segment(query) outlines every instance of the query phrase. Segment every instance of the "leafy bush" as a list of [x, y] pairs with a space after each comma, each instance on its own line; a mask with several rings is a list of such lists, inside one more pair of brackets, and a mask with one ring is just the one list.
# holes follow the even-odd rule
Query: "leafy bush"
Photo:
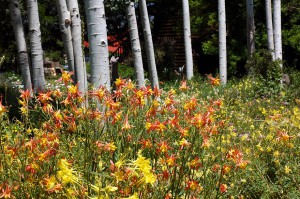
[[19, 107], [17, 99], [19, 95], [19, 90], [23, 88], [22, 84], [21, 83], [20, 77], [13, 73], [11, 73], [7, 72], [0, 75], [0, 96], [2, 96], [2, 98], [3, 104], [9, 107], [9, 116], [11, 119], [15, 117], [20, 118], [19, 109]]
[[256, 78], [264, 84], [262, 85], [266, 85], [262, 87], [261, 92], [265, 94], [266, 93], [278, 93], [281, 91], [281, 87], [280, 83], [282, 79], [282, 69], [279, 61], [273, 61], [271, 53], [267, 50], [265, 48], [254, 53], [251, 59], [247, 61], [246, 66], [249, 75]]
[[135, 72], [133, 67], [129, 65], [123, 64], [118, 64], [118, 72], [120, 77], [127, 79], [133, 79], [137, 78], [135, 76]]

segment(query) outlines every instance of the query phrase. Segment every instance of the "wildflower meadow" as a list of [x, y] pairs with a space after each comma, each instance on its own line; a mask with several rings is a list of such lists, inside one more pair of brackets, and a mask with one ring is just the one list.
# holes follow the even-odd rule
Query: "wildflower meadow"
[[283, 85], [275, 88], [267, 87], [257, 79], [248, 78], [220, 86], [220, 79], [209, 76], [204, 80], [183, 81], [177, 84], [167, 85], [162, 89], [147, 87], [137, 89], [134, 83], [130, 80], [119, 78], [115, 83], [116, 90], [110, 92], [103, 88], [92, 89], [86, 94], [79, 93], [77, 86], [72, 84], [70, 73], [64, 72], [61, 79], [64, 87], [51, 89], [32, 97], [28, 91], [22, 91], [19, 99], [21, 119], [9, 120], [8, 109], [0, 101], [0, 198], [39, 198], [142, 199], [162, 199], [261, 198], [300, 198], [300, 143], [299, 139], [300, 117], [300, 98], [296, 91]]

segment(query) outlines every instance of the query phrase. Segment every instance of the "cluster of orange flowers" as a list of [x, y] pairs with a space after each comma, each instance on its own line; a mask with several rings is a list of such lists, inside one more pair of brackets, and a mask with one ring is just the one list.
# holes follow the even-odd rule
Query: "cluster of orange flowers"
[[[71, 74], [64, 72], [61, 79], [67, 88], [66, 93], [56, 90], [38, 94], [35, 100], [39, 106], [30, 107], [31, 96], [28, 91], [22, 92], [19, 102], [22, 106], [21, 111], [24, 117], [28, 117], [32, 111], [40, 111], [44, 118], [40, 118], [41, 128], [29, 139], [20, 143], [18, 147], [8, 145], [5, 152], [15, 158], [26, 150], [27, 157], [25, 166], [26, 178], [32, 185], [39, 186], [49, 195], [65, 192], [65, 195], [74, 197], [84, 194], [104, 194], [103, 198], [109, 198], [111, 193], [116, 198], [133, 198], [138, 195], [145, 198], [160, 192], [160, 197], [168, 198], [177, 197], [182, 191], [187, 197], [197, 199], [207, 188], [214, 192], [216, 188], [205, 185], [208, 178], [217, 179], [220, 194], [226, 193], [228, 189], [225, 180], [217, 175], [227, 175], [230, 171], [231, 163], [235, 164], [237, 169], [245, 169], [249, 161], [245, 160], [242, 153], [236, 148], [231, 150], [227, 153], [223, 152], [213, 153], [210, 149], [220, 138], [221, 132], [226, 125], [225, 121], [218, 117], [222, 108], [222, 99], [213, 99], [208, 102], [201, 101], [195, 96], [180, 99], [173, 88], [166, 93], [157, 88], [145, 87], [138, 90], [131, 81], [119, 78], [115, 83], [116, 89], [112, 94], [103, 87], [90, 91], [86, 96], [79, 92], [76, 85], [71, 85]], [[183, 81], [178, 92], [189, 92], [189, 87], [186, 81]], [[12, 190], [7, 184], [1, 185], [3, 194], [8, 195]], [[214, 86], [219, 84], [219, 79], [208, 76]], [[84, 161], [73, 159], [80, 151]], [[77, 164], [77, 168], [82, 169], [81, 174], [71, 167]], [[0, 115], [5, 109], [0, 102]], [[98, 174], [102, 172], [105, 179], [101, 180]], [[85, 99], [89, 99], [89, 105], [84, 104]], [[72, 164], [63, 157], [68, 156]], [[104, 169], [102, 164], [105, 164], [108, 169]], [[217, 163], [223, 160], [222, 166]], [[88, 156], [91, 162], [87, 162]], [[97, 185], [92, 183], [99, 181]], [[62, 143], [68, 141], [67, 145]], [[85, 181], [80, 179], [86, 177]], [[75, 138], [79, 142], [74, 142]]]

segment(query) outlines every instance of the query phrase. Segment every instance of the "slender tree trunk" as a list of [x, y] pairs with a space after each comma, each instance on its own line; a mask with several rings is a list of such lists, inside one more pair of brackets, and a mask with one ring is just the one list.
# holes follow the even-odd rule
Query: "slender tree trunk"
[[81, 22], [80, 15], [79, 11], [78, 2], [77, 0], [67, 0], [68, 6], [71, 16], [72, 26], [71, 30], [73, 39], [73, 45], [75, 61], [75, 72], [79, 91], [83, 93], [87, 93], [87, 86], [86, 88], [87, 82], [87, 78], [84, 61], [82, 46], [82, 40], [81, 33], [82, 35]]
[[255, 51], [255, 30], [254, 15], [253, 0], [247, 0], [247, 34], [247, 42], [248, 58], [252, 57], [252, 55]]
[[273, 27], [272, 18], [272, 4], [271, 0], [265, 0], [266, 14], [266, 22], [267, 30], [268, 44], [268, 48], [272, 56], [273, 60], [275, 60], [274, 45]]
[[56, 0], [59, 17], [60, 28], [64, 45], [64, 47], [68, 62], [68, 67], [69, 71], [73, 71], [75, 70], [74, 63], [74, 55], [72, 42], [71, 27], [70, 28], [71, 23], [70, 12], [69, 12], [66, 4], [66, 0]]
[[145, 41], [146, 52], [147, 56], [148, 68], [149, 68], [150, 78], [152, 86], [152, 88], [156, 87], [159, 88], [159, 83], [158, 78], [156, 65], [155, 61], [155, 57], [153, 43], [149, 19], [147, 8], [146, 0], [140, 0], [139, 3], [139, 7], [141, 14], [142, 20], [141, 20], [143, 28], [143, 32]]
[[144, 73], [142, 57], [141, 50], [140, 42], [139, 37], [137, 24], [135, 10], [134, 3], [132, 2], [126, 2], [128, 3], [127, 8], [127, 17], [129, 29], [130, 37], [132, 52], [134, 60], [134, 64], [135, 70], [137, 77], [137, 83], [139, 88], [143, 87], [145, 86]]
[[[274, 0], [274, 8], [273, 12], [274, 26], [274, 35], [275, 53], [275, 60], [282, 60], [282, 43], [281, 26], [281, 0]], [[281, 66], [282, 68], [282, 63]]]
[[183, 8], [183, 18], [184, 36], [185, 52], [186, 68], [186, 72], [188, 81], [189, 80], [193, 77], [193, 58], [192, 51], [191, 38], [190, 21], [189, 2], [188, 0], [182, 0]]
[[227, 82], [227, 58], [226, 39], [226, 19], [225, 4], [225, 0], [218, 0], [218, 8], [219, 32], [219, 66], [221, 83], [224, 84], [228, 83]]
[[19, 4], [18, 0], [7, 0], [9, 6], [11, 18], [17, 46], [19, 62], [24, 88], [24, 90], [32, 90], [32, 86], [30, 73], [30, 69], [28, 55], [25, 37], [24, 31], [21, 14], [20, 11]]
[[110, 78], [109, 59], [108, 48], [106, 24], [105, 12], [103, 0], [85, 0], [85, 4], [87, 16], [87, 26], [90, 46], [89, 47], [90, 58], [91, 70], [91, 82], [96, 89], [100, 86], [104, 86], [108, 89], [110, 89]]
[[33, 83], [35, 92], [41, 92], [45, 91], [45, 79], [44, 75], [43, 58], [43, 52], [41, 42], [41, 36], [40, 25], [37, 0], [27, 0], [27, 9], [29, 21], [30, 44], [31, 50], [31, 55], [33, 74]]

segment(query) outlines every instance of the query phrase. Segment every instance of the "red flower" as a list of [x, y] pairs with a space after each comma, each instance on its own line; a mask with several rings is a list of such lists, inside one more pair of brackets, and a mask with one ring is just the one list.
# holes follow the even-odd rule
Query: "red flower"
[[218, 86], [220, 83], [220, 79], [218, 78], [214, 78], [210, 75], [207, 76], [210, 81], [210, 84], [214, 86]]
[[143, 139], [138, 143], [142, 144], [142, 145], [143, 150], [145, 148], [151, 148], [152, 146], [152, 141], [148, 139]]
[[12, 196], [11, 192], [13, 188], [13, 187], [10, 186], [6, 183], [5, 183], [0, 186], [1, 188], [0, 192], [1, 190], [0, 198], [12, 198]]
[[30, 164], [26, 166], [25, 170], [30, 173], [35, 174], [37, 172], [35, 167], [37, 167], [33, 164]]
[[187, 183], [187, 185], [185, 189], [185, 190], [189, 190], [196, 191], [197, 190], [201, 191], [202, 189], [202, 188], [197, 181], [193, 180], [189, 180]]
[[123, 126], [122, 129], [123, 130], [128, 130], [132, 128], [132, 125], [129, 124], [128, 119], [128, 113], [125, 117], [125, 121]]
[[225, 184], [220, 184], [220, 188], [219, 186], [221, 193], [223, 193], [227, 192], [227, 185]]
[[287, 134], [289, 133], [285, 132], [279, 131], [277, 132], [277, 136], [276, 140], [279, 141], [287, 142], [288, 141], [295, 136], [291, 136]]
[[176, 165], [176, 161], [175, 163], [176, 158], [174, 154], [173, 154], [170, 156], [167, 155], [166, 157], [166, 161], [165, 161], [167, 165], [171, 167], [175, 165]]
[[5, 106], [2, 105], [2, 99], [0, 99], [0, 115], [5, 112], [6, 112], [6, 110]]
[[156, 145], [158, 145], [157, 152], [162, 153], [166, 153], [170, 148], [171, 150], [171, 148], [166, 141], [161, 141], [161, 142]]
[[183, 91], [187, 91], [189, 88], [187, 85], [187, 81], [185, 80], [184, 79], [181, 83], [181, 87], [180, 85], [179, 90]]
[[202, 168], [202, 163], [200, 161], [199, 157], [195, 157], [194, 159], [189, 162], [190, 168], [193, 169], [198, 170], [201, 166]]
[[21, 92], [20, 98], [26, 101], [28, 101], [29, 98], [31, 98], [31, 94], [30, 90], [22, 91], [21, 89], [20, 94]]
[[45, 105], [46, 104], [51, 101], [53, 101], [51, 97], [52, 93], [53, 92], [48, 92], [46, 93], [39, 93], [37, 98], [39, 102]]

